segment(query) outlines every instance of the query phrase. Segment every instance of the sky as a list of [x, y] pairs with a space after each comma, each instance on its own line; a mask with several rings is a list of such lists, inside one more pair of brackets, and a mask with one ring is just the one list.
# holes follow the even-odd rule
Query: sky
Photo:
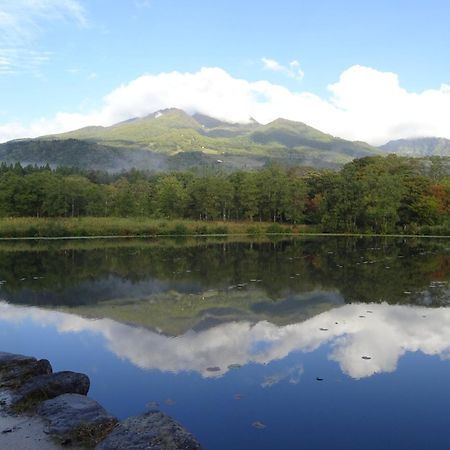
[[143, 116], [163, 108], [178, 107], [190, 113], [198, 112], [233, 122], [245, 122], [253, 118], [264, 124], [280, 117], [300, 121], [333, 135], [380, 145], [392, 139], [425, 136], [450, 137], [450, 26], [450, 3], [446, 0], [257, 0], [0, 0], [0, 141], [66, 131], [90, 125], [109, 125], [132, 117]]

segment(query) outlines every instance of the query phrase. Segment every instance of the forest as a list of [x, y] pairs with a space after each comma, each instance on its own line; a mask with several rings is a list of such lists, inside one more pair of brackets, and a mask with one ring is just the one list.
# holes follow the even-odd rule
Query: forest
[[190, 171], [160, 173], [156, 174], [134, 170], [118, 174], [69, 168], [57, 168], [1, 164], [0, 169], [0, 217], [148, 217], [168, 220], [181, 219], [208, 221], [255, 221], [314, 225], [323, 232], [406, 233], [449, 234], [450, 222], [450, 179], [447, 159], [438, 157], [416, 159], [391, 155], [360, 158], [348, 163], [339, 171], [309, 169], [304, 167], [285, 167], [272, 163], [258, 171], [227, 174], [211, 171], [200, 174]]

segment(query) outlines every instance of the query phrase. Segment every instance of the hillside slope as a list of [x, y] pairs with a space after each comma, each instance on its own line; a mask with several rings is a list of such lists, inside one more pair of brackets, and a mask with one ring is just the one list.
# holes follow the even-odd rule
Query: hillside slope
[[390, 153], [394, 153], [406, 156], [450, 156], [450, 140], [444, 138], [429, 137], [425, 138], [402, 139], [391, 141], [384, 145], [379, 147], [383, 151]]
[[11, 162], [44, 163], [82, 167], [93, 167], [108, 170], [124, 170], [134, 167], [151, 170], [161, 170], [212, 165], [220, 166], [222, 170], [231, 171], [244, 168], [255, 169], [271, 161], [289, 165], [306, 165], [319, 168], [336, 168], [354, 158], [379, 154], [379, 150], [364, 143], [349, 141], [331, 136], [300, 122], [278, 119], [266, 125], [262, 125], [253, 120], [245, 124], [229, 123], [201, 114], [190, 115], [181, 110], [173, 108], [159, 111], [142, 118], [135, 118], [107, 127], [88, 127], [57, 135], [44, 136], [33, 140], [19, 140], [0, 145], [0, 160]]

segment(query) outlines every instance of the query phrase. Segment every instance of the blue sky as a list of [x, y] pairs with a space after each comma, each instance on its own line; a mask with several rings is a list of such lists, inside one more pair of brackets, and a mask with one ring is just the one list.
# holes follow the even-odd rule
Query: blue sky
[[[302, 121], [337, 135], [378, 143], [397, 136], [434, 134], [450, 137], [450, 130], [441, 118], [450, 113], [450, 59], [447, 52], [450, 47], [450, 3], [443, 0], [312, 1], [286, 0], [271, 1], [203, 0], [0, 0], [0, 140], [74, 128], [92, 122], [105, 125], [132, 115], [143, 115], [161, 107], [178, 106], [191, 111], [198, 110], [230, 120], [245, 120], [245, 114], [266, 123], [279, 115]], [[180, 77], [169, 77], [176, 70]], [[390, 111], [386, 118], [383, 108]], [[229, 101], [227, 106], [217, 104]], [[210, 103], [207, 97], [211, 88]]]

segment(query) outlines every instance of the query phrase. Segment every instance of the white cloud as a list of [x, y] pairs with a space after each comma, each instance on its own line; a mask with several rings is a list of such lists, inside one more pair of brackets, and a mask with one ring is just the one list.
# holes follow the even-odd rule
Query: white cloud
[[327, 99], [305, 91], [293, 91], [281, 85], [274, 84], [264, 80], [253, 82], [233, 77], [221, 68], [204, 68], [194, 73], [175, 72], [144, 75], [119, 87], [106, 96], [99, 108], [86, 114], [59, 112], [52, 118], [41, 118], [28, 125], [13, 123], [0, 125], [0, 142], [16, 137], [31, 137], [50, 133], [66, 131], [89, 125], [108, 125], [133, 117], [146, 115], [162, 108], [177, 107], [191, 113], [198, 112], [233, 122], [246, 122], [252, 117], [262, 123], [267, 123], [279, 117], [304, 122], [325, 132], [348, 139], [366, 141], [373, 144], [381, 144], [391, 139], [422, 136], [437, 136], [450, 138], [448, 119], [450, 115], [450, 85], [443, 85], [437, 89], [431, 89], [421, 92], [409, 92], [402, 87], [396, 74], [356, 65], [344, 71], [337, 82], [328, 87], [330, 95]]
[[[281, 326], [264, 321], [254, 324], [244, 321], [221, 324], [205, 330], [188, 332], [175, 338], [143, 328], [120, 323], [107, 318], [92, 320], [70, 314], [33, 307], [24, 307], [0, 302], [0, 320], [15, 323], [32, 321], [42, 326], [53, 326], [60, 334], [88, 332], [96, 333], [104, 338], [107, 348], [118, 357], [129, 361], [138, 367], [177, 373], [184, 371], [194, 371], [205, 377], [215, 377], [224, 375], [232, 364], [244, 365], [249, 363], [264, 364], [283, 359], [292, 352], [312, 352], [325, 345], [332, 347], [328, 357], [339, 364], [342, 372], [355, 379], [365, 378], [375, 374], [394, 372], [401, 357], [409, 352], [421, 352], [426, 355], [435, 355], [447, 360], [450, 353], [450, 308], [430, 308], [405, 305], [371, 304], [349, 304], [320, 314], [304, 322]], [[283, 379], [295, 383], [303, 373], [302, 366], [297, 366], [294, 371], [274, 375], [263, 381], [267, 386]], [[208, 367], [220, 367], [219, 371], [214, 372], [208, 371]], [[366, 313], [367, 308], [371, 310], [371, 314]]]
[[48, 59], [50, 53], [33, 48], [39, 36], [44, 30], [44, 24], [53, 21], [73, 21], [82, 26], [87, 24], [85, 12], [78, 0], [0, 0], [0, 75], [14, 73], [25, 70], [33, 70], [40, 64]]
[[280, 73], [291, 78], [301, 81], [304, 77], [304, 72], [300, 67], [300, 63], [296, 60], [291, 61], [287, 66], [281, 64], [277, 61], [273, 59], [263, 57], [261, 60], [264, 69], [267, 70]]

